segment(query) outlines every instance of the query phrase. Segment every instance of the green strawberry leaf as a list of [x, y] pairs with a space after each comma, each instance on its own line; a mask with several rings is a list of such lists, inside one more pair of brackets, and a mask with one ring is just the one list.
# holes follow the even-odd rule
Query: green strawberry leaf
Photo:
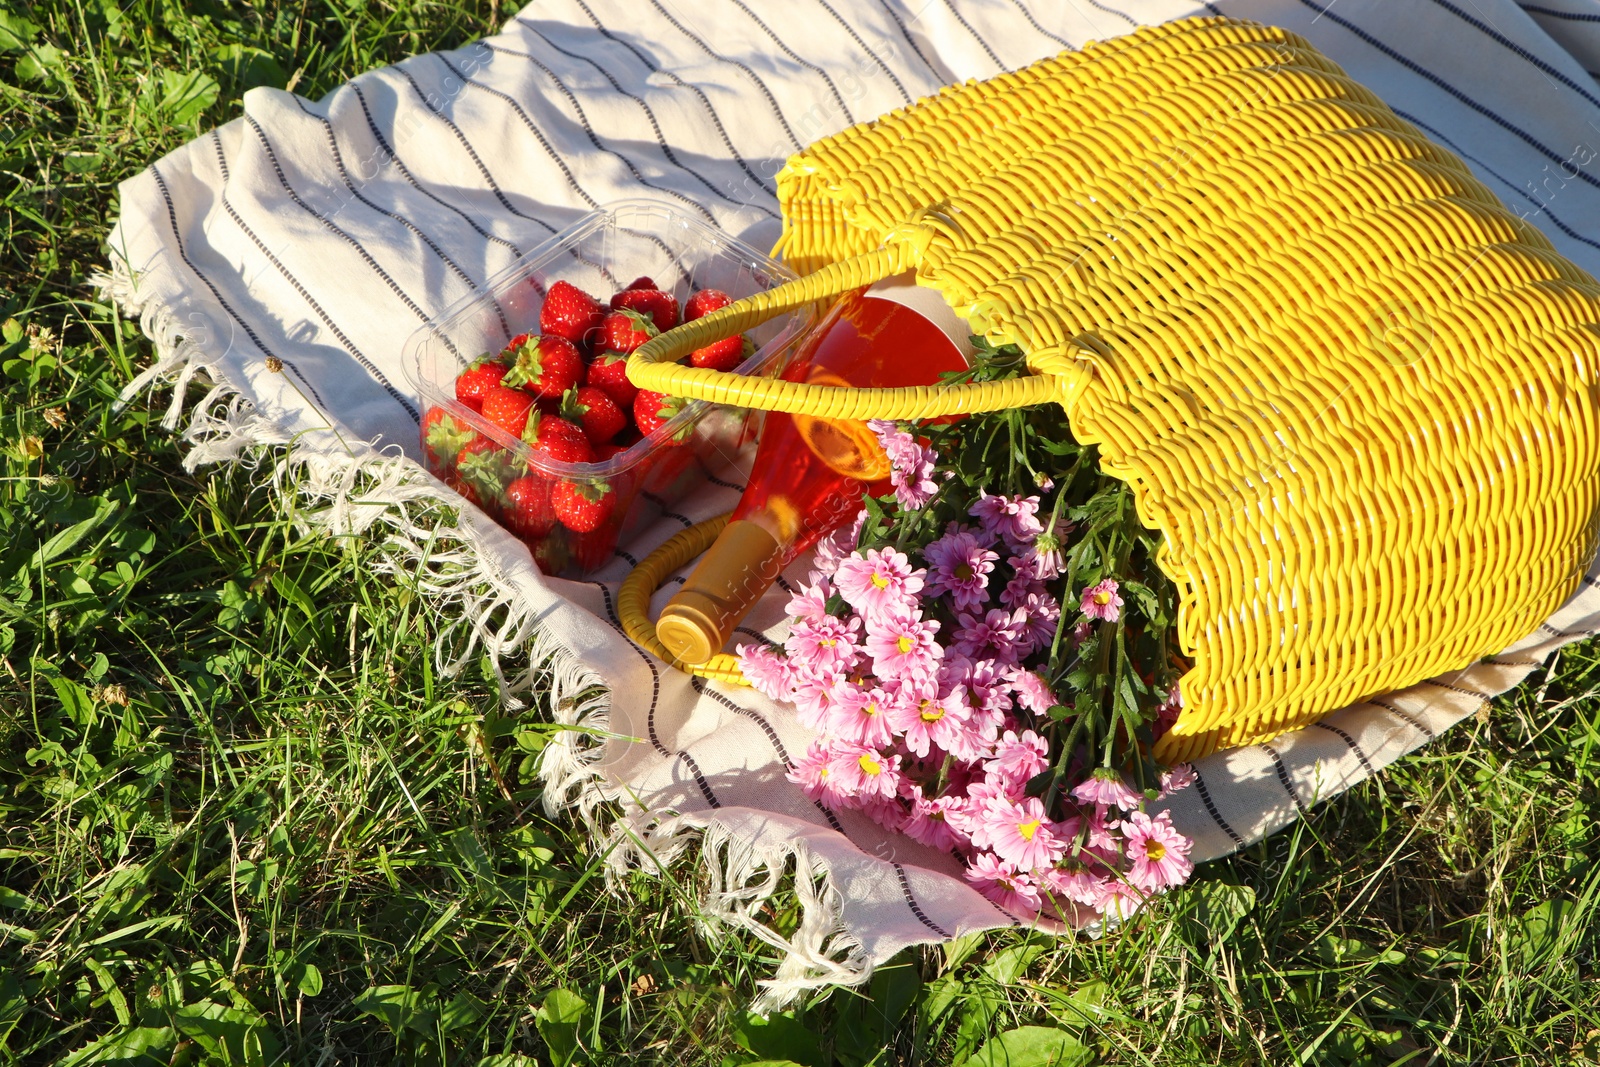
[[515, 387], [539, 381], [543, 373], [542, 356], [536, 339], [531, 338], [519, 350], [511, 367], [503, 379], [501, 384], [507, 387]]
[[530, 413], [521, 438], [526, 443], [530, 445], [536, 445], [538, 441], [540, 425], [543, 417], [543, 412], [535, 407]]
[[560, 404], [559, 413], [562, 418], [576, 423], [580, 421], [582, 416], [589, 412], [590, 406], [577, 400], [577, 390], [574, 386], [564, 392]]

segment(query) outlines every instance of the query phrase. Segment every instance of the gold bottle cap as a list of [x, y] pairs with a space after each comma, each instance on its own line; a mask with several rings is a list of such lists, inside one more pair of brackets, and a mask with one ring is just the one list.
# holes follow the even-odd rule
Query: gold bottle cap
[[736, 626], [773, 582], [781, 569], [783, 548], [764, 527], [747, 520], [732, 520], [708, 550], [683, 587], [664, 608], [656, 624], [657, 635], [666, 649], [685, 664], [704, 663], [723, 648]]

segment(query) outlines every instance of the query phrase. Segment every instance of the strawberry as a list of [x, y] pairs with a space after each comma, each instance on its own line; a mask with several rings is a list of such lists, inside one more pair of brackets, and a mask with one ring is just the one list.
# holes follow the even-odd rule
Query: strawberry
[[481, 411], [485, 420], [515, 437], [521, 437], [529, 421], [529, 415], [535, 400], [533, 395], [522, 390], [494, 384], [485, 394]]
[[643, 289], [631, 288], [618, 293], [611, 298], [610, 305], [613, 310], [625, 309], [635, 311], [650, 318], [658, 332], [665, 332], [679, 324], [679, 306], [677, 300], [669, 294], [653, 288]]
[[624, 354], [631, 353], [658, 333], [650, 318], [632, 310], [620, 309], [607, 314], [602, 321], [597, 348]]
[[583, 430], [578, 426], [559, 417], [541, 414], [529, 420], [523, 438], [532, 448], [535, 454], [553, 462], [566, 463], [588, 463], [593, 461], [593, 448]]
[[498, 357], [484, 356], [473, 362], [458, 375], [454, 384], [456, 399], [476, 411], [481, 410], [483, 397], [490, 388], [500, 383], [507, 372], [506, 364]]
[[660, 393], [646, 390], [639, 390], [632, 407], [635, 423], [641, 434], [648, 436], [682, 410], [684, 402], [682, 398], [670, 397]]
[[692, 352], [690, 358], [691, 366], [724, 371], [732, 370], [744, 361], [754, 350], [754, 345], [742, 335], [735, 335]]
[[570, 557], [564, 536], [548, 536], [531, 546], [534, 560], [542, 573], [552, 576], [560, 574], [565, 568]]
[[458, 456], [456, 478], [450, 484], [475, 504], [491, 512], [495, 511], [507, 484], [511, 481], [513, 476], [511, 455], [489, 438], [479, 435], [463, 447]]
[[575, 533], [590, 533], [605, 524], [615, 510], [616, 494], [605, 482], [562, 479], [557, 481], [551, 491], [551, 504], [555, 514], [562, 524]]
[[637, 278], [624, 288], [628, 290], [651, 289], [659, 289], [654, 280], [647, 276], [642, 276]]
[[629, 446], [613, 441], [598, 445], [594, 447], [595, 462], [604, 462], [627, 450]]
[[458, 453], [476, 434], [473, 430], [450, 415], [443, 408], [433, 407], [425, 413], [421, 423], [421, 437], [427, 463], [430, 469], [441, 477], [446, 477], [453, 471]]
[[510, 481], [505, 490], [505, 525], [522, 538], [541, 538], [548, 534], [554, 526], [556, 519], [551, 503], [551, 481], [538, 475], [526, 475]]
[[690, 297], [683, 310], [683, 321], [687, 322], [696, 320], [715, 310], [725, 307], [732, 303], [731, 298], [723, 291], [708, 288], [699, 290]]
[[629, 425], [629, 417], [615, 400], [602, 389], [592, 386], [584, 386], [568, 391], [563, 397], [560, 414], [563, 419], [580, 424], [592, 445], [598, 446], [610, 440]]
[[592, 332], [598, 329], [605, 312], [603, 306], [593, 297], [565, 281], [558, 281], [549, 288], [540, 315], [540, 333], [563, 338], [575, 344], [583, 344]]
[[514, 362], [500, 383], [506, 386], [523, 388], [540, 397], [558, 398], [579, 383], [584, 373], [584, 362], [578, 349], [570, 341], [558, 336], [544, 336], [527, 340], [514, 351]]
[[617, 353], [601, 352], [587, 368], [585, 381], [586, 385], [601, 389], [625, 409], [631, 406], [639, 389], [628, 379], [626, 372], [627, 358]]
[[617, 524], [605, 524], [590, 533], [571, 533], [567, 539], [572, 562], [585, 574], [598, 569], [610, 561], [614, 553], [620, 529]]

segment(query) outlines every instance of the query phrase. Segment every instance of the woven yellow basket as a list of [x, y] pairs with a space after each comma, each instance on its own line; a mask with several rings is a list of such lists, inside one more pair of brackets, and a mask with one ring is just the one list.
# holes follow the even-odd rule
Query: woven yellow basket
[[[628, 375], [642, 388], [718, 402], [849, 419], [926, 417], [1053, 401], [1064, 405], [1077, 438], [1099, 445], [1104, 469], [1131, 484], [1142, 522], [1165, 535], [1160, 565], [1180, 589], [1179, 640], [1195, 665], [1181, 680], [1185, 710], [1155, 754], [1169, 762], [1270, 738], [1357, 700], [1471, 663], [1527, 634], [1571, 593], [1596, 545], [1600, 287], [1505, 207], [1450, 153], [1433, 144], [1298, 36], [1254, 23], [1209, 17], [1149, 28], [980, 83], [968, 83], [815, 144], [789, 161], [777, 183], [786, 226], [779, 249], [806, 277], [655, 338], [631, 358]], [[909, 268], [991, 341], [1022, 346], [1034, 375], [1010, 382], [937, 389], [855, 390], [751, 379], [675, 364], [684, 353], [802, 303], [819, 300]]]

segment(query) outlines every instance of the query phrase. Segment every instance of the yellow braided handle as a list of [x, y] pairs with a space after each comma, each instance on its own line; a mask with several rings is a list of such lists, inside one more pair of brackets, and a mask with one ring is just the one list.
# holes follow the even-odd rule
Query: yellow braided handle
[[741, 300], [651, 339], [629, 356], [627, 376], [639, 388], [674, 396], [754, 409], [847, 420], [888, 419], [905, 420], [1002, 410], [1055, 401], [1064, 403], [1081, 388], [1080, 377], [1067, 373], [1075, 367], [1071, 360], [1028, 360], [1036, 374], [991, 382], [876, 389], [820, 385], [743, 376], [735, 373], [682, 365], [674, 362], [692, 351], [753, 328], [779, 314], [856, 289], [910, 269], [917, 254], [915, 241], [899, 241], [857, 256], [826, 265], [811, 274]]
[[687, 664], [675, 658], [657, 637], [654, 623], [648, 615], [651, 597], [669, 574], [704, 552], [723, 530], [729, 519], [731, 511], [699, 523], [680, 532], [648, 555], [631, 571], [620, 587], [617, 608], [625, 633], [636, 643], [677, 670], [713, 680], [744, 686], [750, 685], [740, 671], [736, 656], [720, 652], [704, 663], [696, 665]]

